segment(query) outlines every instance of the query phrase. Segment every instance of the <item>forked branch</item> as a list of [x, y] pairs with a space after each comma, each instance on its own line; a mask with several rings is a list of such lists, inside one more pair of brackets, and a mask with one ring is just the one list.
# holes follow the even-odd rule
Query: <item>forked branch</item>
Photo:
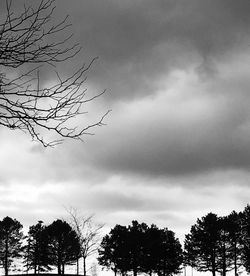
[[[87, 88], [85, 87], [86, 75], [97, 58], [93, 58], [88, 64], [84, 64], [77, 70], [66, 77], [62, 77], [55, 69], [56, 65], [74, 58], [82, 48], [78, 44], [68, 45], [73, 34], [64, 35], [68, 30], [70, 26], [67, 15], [61, 22], [54, 23], [53, 15], [56, 5], [56, 0], [41, 0], [37, 6], [23, 7], [23, 11], [19, 14], [15, 14], [12, 9], [12, 0], [6, 0], [6, 15], [4, 20], [0, 24], [0, 125], [12, 129], [18, 129], [30, 134], [33, 140], [39, 141], [43, 146], [52, 146], [62, 142], [66, 138], [77, 139], [81, 140], [84, 135], [91, 134], [91, 129], [98, 126], [102, 126], [103, 122], [109, 111], [104, 114], [95, 122], [82, 126], [77, 119], [86, 113], [85, 106], [92, 101], [104, 94], [105, 90], [100, 93], [88, 98], [86, 97]], [[55, 77], [52, 85], [41, 85], [42, 81], [39, 73], [44, 67], [53, 71]], [[56, 138], [49, 142], [46, 133], [50, 131], [54, 132]], [[58, 39], [59, 36], [64, 38]]]

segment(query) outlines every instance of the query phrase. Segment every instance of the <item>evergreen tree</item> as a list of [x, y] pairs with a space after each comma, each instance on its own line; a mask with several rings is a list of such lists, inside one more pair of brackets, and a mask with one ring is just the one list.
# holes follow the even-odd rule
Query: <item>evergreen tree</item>
[[144, 246], [144, 253], [145, 255], [143, 269], [145, 273], [149, 273], [150, 276], [157, 270], [157, 266], [159, 259], [158, 252], [159, 254], [159, 246], [161, 243], [161, 233], [156, 225], [152, 224], [150, 228], [147, 230], [146, 237], [146, 242]]
[[231, 243], [231, 252], [233, 260], [234, 266], [233, 264], [234, 272], [235, 276], [239, 276], [239, 269], [243, 267], [242, 257], [243, 251], [243, 244], [242, 225], [242, 212], [237, 213], [234, 211], [228, 216], [229, 222], [230, 231], [229, 231]]
[[217, 257], [218, 255], [217, 265], [217, 269], [220, 273], [222, 276], [226, 276], [227, 272], [232, 270], [233, 268], [233, 256], [231, 250], [231, 246], [232, 246], [231, 242], [230, 233], [230, 223], [229, 218], [225, 216], [226, 217], [220, 217], [218, 220], [218, 226], [220, 237], [219, 235], [218, 246], [218, 250]]
[[169, 276], [174, 274], [178, 274], [180, 271], [180, 267], [183, 261], [183, 258], [181, 245], [179, 241], [175, 236], [174, 232], [171, 231], [166, 228], [159, 230], [160, 234], [160, 238], [159, 242], [158, 247], [159, 248], [158, 253], [156, 251], [157, 262], [155, 270], [159, 276]]
[[78, 259], [80, 252], [80, 247], [76, 232], [72, 228], [67, 222], [58, 219], [48, 226], [46, 227], [45, 231], [47, 232], [48, 238], [49, 262], [49, 264], [56, 266], [58, 271], [58, 275], [64, 274], [65, 270], [65, 265], [71, 265], [75, 263]]
[[242, 257], [241, 259], [244, 266], [244, 267], [249, 274], [250, 272], [250, 205], [247, 205], [241, 215], [241, 225], [242, 243]]
[[190, 234], [186, 235], [185, 242], [185, 262], [195, 268], [199, 271], [211, 271], [213, 276], [215, 276], [218, 269], [218, 255], [220, 236], [219, 219], [217, 215], [212, 213], [210, 213], [200, 219], [198, 219], [196, 224], [191, 227]]
[[0, 222], [0, 260], [5, 272], [5, 275], [8, 276], [11, 265], [16, 258], [20, 258], [21, 257], [22, 249], [22, 245], [23, 233], [21, 232], [22, 228], [22, 226], [20, 222], [7, 216], [1, 221]]
[[35, 225], [31, 226], [29, 229], [28, 235], [27, 244], [25, 247], [25, 257], [24, 259], [27, 270], [32, 269], [34, 270], [34, 274], [38, 274], [41, 272], [43, 272], [51, 269], [49, 265], [49, 261], [48, 240], [47, 232], [45, 230], [45, 226], [44, 226], [42, 221], [40, 221]]
[[117, 225], [112, 229], [111, 229], [110, 233], [103, 238], [100, 247], [98, 251], [99, 254], [98, 261], [101, 266], [105, 267], [114, 271], [115, 275], [119, 272], [124, 275], [130, 270], [129, 253], [127, 241], [128, 237], [128, 230], [126, 226]]
[[144, 251], [146, 243], [146, 234], [148, 230], [148, 228], [147, 224], [143, 223], [141, 223], [141, 224], [136, 221], [132, 221], [132, 224], [128, 226], [128, 234], [126, 243], [128, 247], [129, 258], [130, 262], [130, 270], [132, 270], [133, 274], [133, 276], [137, 276], [138, 272], [143, 272], [144, 268], [143, 266], [144, 264], [145, 255]]
[[167, 276], [180, 272], [180, 266], [182, 262], [182, 251], [180, 242], [175, 238], [174, 233], [166, 228], [164, 229], [158, 229], [157, 226], [153, 225], [149, 228], [147, 224], [143, 223], [139, 223], [136, 221], [132, 221], [132, 224], [127, 227], [123, 226], [117, 225], [110, 231], [110, 233], [103, 238], [99, 252], [99, 259], [98, 257], [99, 264], [113, 270], [115, 274], [118, 272], [125, 276], [128, 272], [132, 272], [134, 276], [140, 273], [148, 273], [151, 275], [156, 272], [160, 276]]
[[238, 271], [242, 264], [241, 260], [243, 251], [242, 238], [242, 227], [241, 213], [237, 214], [234, 210], [232, 213], [227, 216], [221, 218], [221, 242], [220, 240], [221, 246], [221, 255], [222, 275], [226, 276], [226, 272], [233, 270], [235, 275], [236, 276], [238, 275]]

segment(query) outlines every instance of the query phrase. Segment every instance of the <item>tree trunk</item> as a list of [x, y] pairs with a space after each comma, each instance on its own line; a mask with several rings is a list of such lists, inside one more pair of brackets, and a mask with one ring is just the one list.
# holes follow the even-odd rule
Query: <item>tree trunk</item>
[[77, 269], [76, 274], [79, 275], [79, 259], [77, 259]]
[[118, 269], [114, 268], [114, 276], [117, 276], [117, 270]]
[[8, 276], [8, 265], [6, 261], [5, 263], [5, 268], [4, 266], [5, 272], [5, 276]]
[[59, 239], [59, 242], [57, 250], [57, 261], [58, 275], [61, 275], [62, 273], [62, 257], [61, 246], [61, 242]]
[[215, 253], [213, 249], [212, 251], [211, 259], [212, 263], [212, 275], [215, 276], [216, 276], [216, 266], [215, 257]]
[[5, 247], [5, 263], [4, 264], [5, 276], [8, 276], [8, 237], [6, 238]]
[[57, 266], [58, 270], [58, 275], [61, 275], [62, 274], [61, 269], [61, 265], [59, 261]]
[[238, 271], [237, 264], [237, 242], [235, 242], [234, 245], [234, 272], [235, 276], [238, 276], [237, 269]]
[[35, 256], [34, 267], [34, 273], [36, 276], [38, 268], [37, 262], [37, 258]]
[[225, 248], [223, 248], [223, 269], [222, 276], [226, 276], [226, 257]]
[[83, 275], [86, 276], [86, 257], [83, 257]]

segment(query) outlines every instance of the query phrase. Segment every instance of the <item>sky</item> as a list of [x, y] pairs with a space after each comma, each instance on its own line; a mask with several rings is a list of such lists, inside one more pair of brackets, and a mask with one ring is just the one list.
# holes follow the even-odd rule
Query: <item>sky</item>
[[[90, 94], [108, 90], [103, 96], [88, 105], [89, 114], [78, 120], [80, 126], [90, 120], [95, 120], [108, 110], [113, 110], [105, 119], [106, 125], [94, 130], [95, 136], [84, 136], [84, 142], [68, 141], [53, 148], [44, 148], [38, 143], [32, 142], [29, 136], [23, 133], [0, 128], [0, 218], [7, 215], [17, 218], [27, 227], [41, 220], [50, 223], [56, 218], [67, 217], [66, 207], [74, 207], [84, 214], [95, 214], [96, 221], [105, 223], [107, 233], [116, 224], [127, 225], [133, 220], [170, 228], [182, 241], [198, 218], [212, 211], [223, 216], [234, 210], [241, 211], [250, 201], [250, 53], [250, 2], [246, 0], [110, 0], [76, 0], [72, 1], [58, 0], [54, 17], [59, 19], [68, 14], [72, 23], [73, 41], [79, 42], [83, 48], [78, 57], [65, 65], [57, 65], [57, 70], [69, 75], [72, 68], [99, 56], [88, 74], [86, 85]], [[52, 79], [49, 74], [44, 81], [49, 83]]]

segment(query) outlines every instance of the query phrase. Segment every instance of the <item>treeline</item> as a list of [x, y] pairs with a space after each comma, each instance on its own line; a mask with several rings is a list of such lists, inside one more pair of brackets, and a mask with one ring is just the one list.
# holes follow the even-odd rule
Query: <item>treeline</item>
[[76, 212], [71, 210], [69, 213], [71, 217], [69, 223], [59, 218], [48, 225], [44, 225], [42, 221], [38, 221], [38, 223], [29, 227], [27, 235], [24, 235], [22, 231], [23, 227], [19, 221], [8, 216], [0, 221], [0, 265], [4, 270], [6, 276], [8, 276], [10, 271], [20, 271], [16, 264], [20, 264], [22, 273], [29, 273], [38, 274], [51, 271], [56, 269], [59, 275], [65, 274], [65, 267], [75, 265], [76, 274], [79, 274], [79, 260], [82, 259], [83, 275], [86, 276], [86, 259], [97, 251], [99, 243], [99, 237], [100, 231], [103, 226], [93, 223], [92, 216], [86, 217], [81, 217], [77, 216]]
[[192, 267], [199, 271], [209, 271], [215, 276], [217, 272], [224, 276], [228, 272], [233, 270], [235, 276], [239, 275], [241, 269], [245, 269], [249, 274], [250, 270], [250, 207], [248, 204], [244, 210], [244, 211], [238, 213], [234, 211], [230, 214], [226, 216], [220, 217], [213, 213], [210, 213], [200, 219], [197, 220], [196, 224], [191, 227], [190, 233], [186, 236], [184, 246], [184, 264]]
[[116, 225], [103, 239], [99, 251], [99, 264], [109, 269], [113, 270], [115, 274], [128, 275], [132, 273], [135, 276], [139, 273], [156, 274], [159, 276], [168, 276], [179, 273], [183, 267], [190, 266], [198, 271], [203, 272], [209, 271], [214, 276], [218, 273], [223, 276], [230, 271], [234, 271], [234, 275], [238, 276], [243, 268], [250, 274], [250, 207], [248, 204], [243, 211], [238, 213], [234, 211], [230, 214], [226, 216], [219, 216], [213, 213], [209, 213], [201, 218], [191, 227], [190, 233], [185, 236], [184, 247], [182, 250], [179, 240], [175, 238], [175, 234], [166, 228], [162, 229], [158, 229], [156, 225], [149, 226], [144, 223], [139, 224], [137, 221], [133, 221], [131, 225], [127, 226]]
[[77, 234], [67, 222], [58, 219], [46, 227], [41, 220], [35, 225], [31, 226], [27, 236], [24, 236], [22, 230], [23, 226], [20, 222], [7, 216], [0, 223], [0, 261], [6, 276], [8, 275], [14, 262], [18, 259], [22, 258], [24, 268], [27, 273], [31, 270], [36, 274], [46, 271], [50, 271], [56, 266], [58, 274], [64, 274], [65, 266], [74, 264], [81, 256], [81, 250], [79, 240]]
[[191, 226], [190, 232], [186, 235], [183, 249], [174, 232], [166, 228], [158, 228], [155, 224], [149, 225], [134, 220], [129, 226], [117, 225], [106, 235], [101, 239], [97, 238], [103, 225], [93, 226], [89, 218], [81, 220], [71, 212], [73, 224], [59, 219], [46, 226], [40, 221], [29, 228], [28, 234], [24, 236], [21, 223], [15, 219], [6, 216], [0, 223], [0, 265], [8, 276], [10, 270], [15, 269], [14, 265], [18, 259], [22, 261], [23, 272], [38, 274], [56, 269], [59, 275], [65, 274], [65, 266], [76, 266], [76, 274], [79, 274], [79, 261], [82, 257], [84, 275], [86, 276], [86, 258], [98, 251], [98, 263], [103, 267], [123, 276], [130, 275], [136, 276], [141, 273], [150, 275], [169, 276], [180, 273], [183, 267], [190, 266], [198, 271], [203, 272], [209, 271], [214, 276], [218, 273], [224, 276], [230, 271], [234, 271], [235, 276], [238, 276], [243, 269], [250, 274], [250, 207], [248, 204], [242, 212], [233, 212], [225, 217], [210, 213], [198, 219], [196, 223]]

